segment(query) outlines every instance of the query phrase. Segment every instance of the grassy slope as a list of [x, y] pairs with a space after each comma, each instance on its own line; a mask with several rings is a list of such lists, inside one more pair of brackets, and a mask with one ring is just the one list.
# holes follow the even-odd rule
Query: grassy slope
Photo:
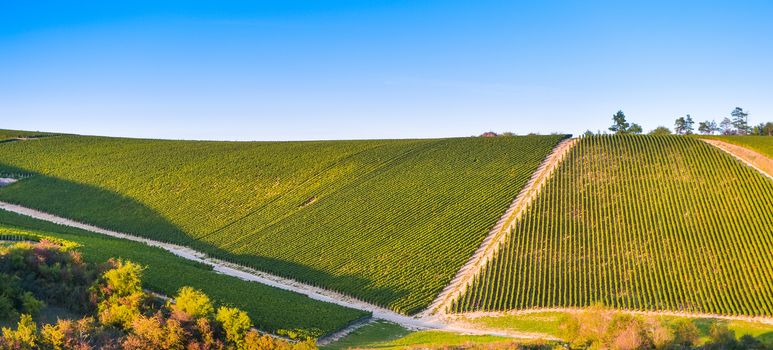
[[703, 138], [716, 139], [740, 146], [748, 148], [773, 159], [773, 137], [767, 136], [699, 136], [699, 138]]
[[[564, 312], [536, 312], [525, 314], [516, 314], [493, 317], [482, 317], [468, 320], [472, 325], [494, 330], [536, 333], [542, 333], [558, 338], [563, 338], [562, 325], [566, 324], [571, 314]], [[765, 343], [773, 346], [773, 325], [736, 320], [729, 320], [706, 318], [687, 318], [697, 326], [703, 341], [708, 339], [712, 324], [718, 323], [727, 325], [728, 329], [734, 331], [737, 338], [747, 334], [758, 338]], [[680, 320], [686, 319], [684, 317], [664, 316], [659, 316], [654, 319], [662, 320], [664, 324], [673, 324]]]
[[31, 137], [38, 137], [51, 136], [54, 134], [42, 132], [13, 130], [0, 129], [0, 142], [4, 141], [18, 138]]
[[508, 241], [459, 304], [458, 311], [522, 309], [536, 307], [586, 306], [598, 302], [616, 308], [646, 310], [668, 310], [711, 313], [773, 316], [773, 182], [721, 151], [694, 138], [634, 136], [585, 138], [573, 149], [519, 222]]
[[472, 344], [481, 344], [510, 342], [514, 339], [494, 336], [469, 335], [438, 331], [431, 330], [427, 331], [410, 331], [395, 324], [378, 320], [361, 328], [340, 340], [334, 343], [321, 347], [322, 350], [367, 349], [393, 349], [416, 348], [439, 348], [444, 349], [455, 345]]
[[332, 289], [410, 314], [426, 307], [480, 243], [488, 231], [561, 136], [444, 139], [296, 142], [210, 142], [143, 140], [72, 136], [60, 136], [32, 142], [16, 142], [0, 145], [0, 171], [40, 174], [0, 190], [0, 198], [109, 228], [185, 244], [221, 258]]
[[174, 295], [179, 288], [187, 285], [203, 290], [219, 303], [237, 306], [247, 311], [257, 327], [266, 331], [275, 332], [286, 330], [317, 336], [333, 332], [366, 315], [362, 312], [327, 303], [316, 301], [302, 295], [277, 289], [256, 283], [248, 282], [216, 273], [208, 266], [183, 259], [158, 248], [150, 247], [134, 242], [107, 237], [69, 227], [53, 224], [0, 210], [0, 233], [23, 231], [37, 232], [47, 236], [75, 242], [82, 246], [76, 249], [83, 253], [85, 260], [95, 262], [103, 262], [112, 257], [129, 259], [146, 266], [144, 281], [147, 288], [169, 295]]

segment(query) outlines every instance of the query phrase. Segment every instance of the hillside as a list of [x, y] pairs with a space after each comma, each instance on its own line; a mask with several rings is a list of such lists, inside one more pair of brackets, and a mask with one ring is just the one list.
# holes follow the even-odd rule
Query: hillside
[[619, 136], [584, 137], [570, 152], [510, 234], [497, 255], [453, 308], [456, 312], [587, 306], [596, 303], [617, 308], [641, 310], [666, 310], [734, 315], [773, 316], [773, 182], [729, 155], [697, 139], [685, 137]]
[[0, 142], [4, 142], [20, 138], [33, 138], [49, 136], [55, 135], [54, 134], [42, 132], [24, 131], [14, 130], [0, 129]]
[[542, 160], [564, 136], [541, 136], [413, 140], [328, 141], [310, 142], [215, 142], [150, 140], [73, 136], [60, 136], [0, 145], [0, 173], [33, 175], [0, 190], [0, 200], [16, 203], [107, 228], [185, 245], [229, 261], [328, 288], [405, 313], [414, 313], [427, 306], [476, 248]]
[[745, 147], [770, 158], [773, 159], [773, 137], [765, 136], [702, 136], [699, 138], [713, 139], [722, 141], [740, 146]]
[[0, 241], [4, 238], [30, 235], [65, 240], [78, 244], [77, 250], [81, 253], [86, 262], [101, 263], [111, 258], [128, 259], [145, 266], [143, 283], [145, 288], [170, 296], [175, 295], [182, 286], [192, 286], [209, 294], [217, 304], [235, 306], [245, 310], [258, 328], [263, 331], [279, 334], [319, 337], [339, 330], [355, 320], [366, 317], [367, 313], [324, 302], [314, 300], [302, 295], [216, 273], [209, 266], [189, 261], [158, 248], [150, 247], [140, 243], [98, 235], [78, 229], [59, 225], [0, 210]]

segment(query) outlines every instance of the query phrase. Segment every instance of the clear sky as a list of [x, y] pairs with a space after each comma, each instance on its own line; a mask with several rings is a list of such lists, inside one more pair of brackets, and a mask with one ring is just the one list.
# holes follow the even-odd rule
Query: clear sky
[[647, 131], [661, 124], [672, 128], [674, 118], [689, 113], [697, 120], [724, 118], [737, 105], [749, 110], [751, 123], [773, 120], [773, 1], [490, 1], [486, 0], [298, 1], [38, 1], [0, 0], [0, 128], [142, 137], [243, 140], [394, 138], [467, 136], [487, 131], [580, 133], [585, 130], [606, 129], [618, 108]]

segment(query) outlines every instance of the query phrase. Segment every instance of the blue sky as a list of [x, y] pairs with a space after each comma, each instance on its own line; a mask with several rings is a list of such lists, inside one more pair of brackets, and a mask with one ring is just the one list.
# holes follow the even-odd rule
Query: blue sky
[[773, 1], [422, 1], [155, 1], [124, 2], [0, 1], [0, 128], [39, 130], [122, 136], [196, 139], [267, 140], [391, 138], [466, 136], [488, 131], [577, 133], [609, 127], [612, 113], [620, 109], [647, 130], [660, 125], [672, 127], [674, 118], [689, 113], [697, 120], [722, 119], [737, 105], [749, 110], [752, 124], [773, 119]]

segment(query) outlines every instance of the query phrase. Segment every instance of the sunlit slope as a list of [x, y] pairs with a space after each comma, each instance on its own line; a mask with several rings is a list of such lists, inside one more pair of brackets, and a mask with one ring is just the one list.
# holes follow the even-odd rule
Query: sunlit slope
[[8, 143], [0, 145], [0, 172], [27, 172], [37, 174], [0, 190], [0, 200], [19, 203], [101, 226], [191, 246], [211, 255], [328, 288], [404, 312], [416, 312], [427, 306], [476, 248], [542, 160], [564, 136], [543, 136], [415, 140], [330, 141], [310, 142], [211, 142], [146, 140], [69, 136], [61, 136], [39, 140]]
[[570, 153], [518, 223], [497, 255], [453, 309], [457, 311], [521, 309], [539, 307], [581, 307], [599, 302], [617, 308], [644, 310], [667, 310], [735, 315], [773, 315], [773, 182], [721, 151], [701, 141], [689, 137], [601, 136], [582, 139]]
[[747, 148], [773, 159], [773, 137], [769, 136], [739, 136], [735, 135], [727, 136], [702, 136], [700, 138], [714, 139], [726, 142]]

